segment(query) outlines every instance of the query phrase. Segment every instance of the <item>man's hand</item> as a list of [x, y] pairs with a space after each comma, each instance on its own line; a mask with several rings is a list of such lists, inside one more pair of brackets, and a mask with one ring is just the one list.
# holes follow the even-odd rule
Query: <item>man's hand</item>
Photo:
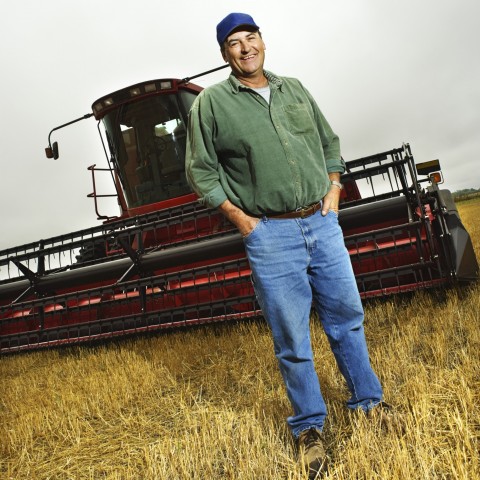
[[246, 214], [240, 209], [233, 204], [228, 200], [226, 200], [218, 207], [221, 212], [236, 226], [243, 237], [248, 236], [253, 230], [261, 219], [253, 217]]
[[[337, 186], [331, 185], [330, 189], [323, 199], [322, 211], [322, 215], [326, 216], [330, 210], [331, 210], [338, 214], [341, 189]], [[340, 174], [335, 172], [329, 174], [329, 180], [334, 181], [340, 182]]]

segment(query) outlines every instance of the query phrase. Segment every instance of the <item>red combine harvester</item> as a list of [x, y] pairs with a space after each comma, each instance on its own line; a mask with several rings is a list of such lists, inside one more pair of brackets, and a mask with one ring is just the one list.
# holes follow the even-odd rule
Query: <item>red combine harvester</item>
[[[240, 234], [221, 214], [200, 204], [186, 182], [184, 167], [187, 115], [194, 99], [202, 89], [188, 80], [163, 79], [141, 83], [118, 91], [94, 101], [91, 113], [52, 130], [49, 137], [48, 157], [58, 158], [58, 146], [49, 139], [53, 131], [91, 116], [95, 116], [108, 162], [108, 168], [89, 167], [93, 182], [93, 198], [97, 217], [104, 222], [95, 227], [0, 251], [0, 352], [5, 353], [109, 338], [196, 324], [260, 316]], [[339, 217], [361, 294], [363, 299], [478, 279], [478, 265], [470, 238], [462, 224], [450, 192], [439, 188], [442, 178], [438, 160], [415, 164], [408, 144], [399, 148], [347, 162]], [[121, 214], [114, 218], [99, 214], [99, 200], [105, 196], [96, 192], [96, 174], [111, 174]]]

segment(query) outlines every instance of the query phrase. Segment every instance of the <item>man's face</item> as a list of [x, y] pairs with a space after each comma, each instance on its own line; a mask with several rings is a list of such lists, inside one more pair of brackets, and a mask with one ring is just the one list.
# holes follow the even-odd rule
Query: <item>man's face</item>
[[265, 55], [265, 45], [258, 31], [251, 31], [241, 30], [233, 33], [227, 38], [222, 54], [225, 61], [229, 63], [234, 74], [238, 77], [243, 77], [247, 78], [263, 72], [263, 67]]

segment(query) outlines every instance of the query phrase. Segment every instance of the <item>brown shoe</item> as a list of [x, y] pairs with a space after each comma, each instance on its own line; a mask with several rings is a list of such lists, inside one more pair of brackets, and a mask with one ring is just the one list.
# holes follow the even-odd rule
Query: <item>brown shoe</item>
[[300, 433], [298, 440], [299, 458], [303, 463], [309, 474], [309, 479], [313, 479], [320, 478], [320, 474], [327, 472], [327, 456], [322, 442], [320, 429], [311, 428]]
[[390, 432], [394, 432], [404, 434], [405, 432], [405, 425], [402, 417], [393, 408], [393, 407], [385, 402], [380, 402], [372, 408], [366, 413], [368, 419], [374, 422], [382, 428]]

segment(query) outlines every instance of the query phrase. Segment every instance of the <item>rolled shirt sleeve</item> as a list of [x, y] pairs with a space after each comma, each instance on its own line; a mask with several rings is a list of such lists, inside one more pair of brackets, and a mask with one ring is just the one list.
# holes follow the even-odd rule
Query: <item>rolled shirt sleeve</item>
[[218, 158], [213, 143], [212, 127], [215, 124], [211, 109], [203, 108], [201, 113], [200, 105], [203, 101], [207, 102], [202, 91], [195, 101], [190, 111], [187, 133], [187, 146], [185, 164], [187, 180], [194, 191], [198, 196], [201, 203], [211, 208], [215, 208], [221, 205], [228, 198], [220, 182], [219, 167]]
[[336, 135], [315, 101], [308, 90], [301, 85], [312, 107], [320, 137], [322, 141], [322, 146], [324, 154], [326, 167], [328, 173], [332, 173], [336, 172], [340, 173], [344, 173], [346, 166], [344, 161], [341, 156], [339, 136]]

